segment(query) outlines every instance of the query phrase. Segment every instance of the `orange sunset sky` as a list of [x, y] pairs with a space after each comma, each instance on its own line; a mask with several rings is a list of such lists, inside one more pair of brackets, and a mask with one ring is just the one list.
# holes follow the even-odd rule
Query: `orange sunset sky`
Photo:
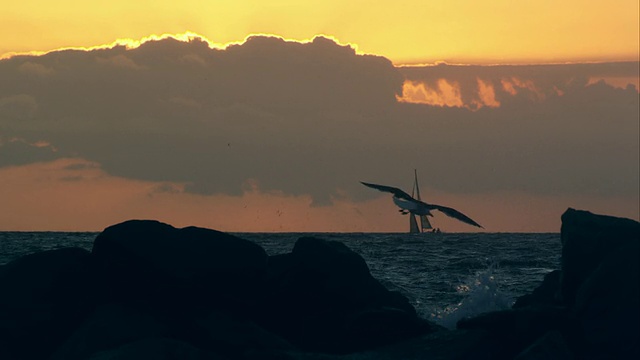
[[0, 16], [0, 54], [15, 52], [46, 51], [64, 47], [88, 47], [113, 43], [117, 39], [141, 39], [154, 34], [177, 34], [189, 31], [205, 36], [216, 44], [240, 42], [250, 34], [273, 34], [296, 40], [310, 39], [319, 34], [332, 36], [344, 43], [356, 44], [360, 52], [383, 55], [398, 64], [446, 61], [457, 63], [497, 63], [637, 60], [639, 48], [638, 21], [639, 6], [636, 0], [590, 1], [569, 0], [560, 2], [550, 0], [522, 1], [498, 0], [481, 2], [469, 0], [433, 1], [357, 1], [349, 0], [299, 1], [266, 1], [255, 0], [223, 1], [183, 1], [155, 0], [94, 2], [26, 0], [22, 1], [3, 1]]
[[[409, 220], [398, 213], [389, 196], [358, 184], [360, 180], [410, 189], [417, 168], [423, 200], [456, 208], [483, 225], [490, 232], [559, 232], [560, 216], [568, 206], [639, 220], [639, 1], [576, 1], [363, 1], [126, 1], [92, 2], [27, 0], [18, 2], [2, 1], [0, 26], [0, 230], [98, 230], [130, 218], [153, 218], [178, 226], [193, 225], [235, 231], [404, 232]], [[454, 233], [477, 230], [436, 212], [433, 225]]]

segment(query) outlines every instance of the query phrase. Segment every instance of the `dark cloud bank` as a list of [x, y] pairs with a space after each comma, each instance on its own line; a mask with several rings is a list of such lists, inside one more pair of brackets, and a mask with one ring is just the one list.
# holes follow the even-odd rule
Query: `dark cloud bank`
[[[17, 56], [0, 62], [0, 167], [49, 160], [59, 157], [79, 157], [98, 162], [110, 174], [136, 179], [185, 182], [187, 191], [206, 194], [217, 193], [240, 194], [247, 179], [257, 180], [262, 191], [278, 190], [288, 194], [311, 194], [318, 205], [326, 203], [330, 195], [347, 194], [357, 199], [379, 195], [359, 186], [359, 180], [409, 187], [413, 168], [417, 168], [426, 187], [465, 193], [511, 190], [550, 195], [563, 194], [608, 195], [638, 197], [638, 127], [639, 97], [635, 87], [615, 88], [602, 82], [589, 83], [590, 79], [601, 77], [638, 77], [638, 63], [519, 66], [439, 66], [396, 68], [384, 57], [357, 55], [353, 49], [321, 37], [304, 44], [267, 37], [252, 37], [243, 44], [214, 50], [198, 38], [188, 43], [170, 39], [145, 43], [137, 49], [116, 48], [90, 51], [66, 50], [39, 56]], [[457, 87], [461, 101], [471, 104], [480, 97], [480, 84], [490, 91], [499, 107], [442, 107], [400, 102], [405, 78], [437, 89], [440, 78]]]

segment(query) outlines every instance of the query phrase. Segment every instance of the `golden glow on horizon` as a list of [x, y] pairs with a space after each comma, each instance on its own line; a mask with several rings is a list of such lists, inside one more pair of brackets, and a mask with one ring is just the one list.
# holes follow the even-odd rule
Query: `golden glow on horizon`
[[[475, 92], [475, 98], [466, 103], [463, 100], [460, 84], [454, 81], [449, 81], [445, 79], [438, 79], [437, 83], [432, 85], [417, 81], [406, 80], [403, 84], [403, 92], [401, 97], [396, 96], [397, 101], [407, 103], [425, 104], [432, 106], [466, 108], [472, 110], [477, 110], [484, 107], [488, 107], [495, 108], [500, 106], [500, 102], [496, 98], [495, 91], [492, 84], [476, 78], [477, 88]], [[510, 94], [515, 96], [515, 93]]]
[[492, 84], [481, 80], [482, 79], [477, 79], [479, 100], [475, 103], [478, 108], [483, 106], [492, 107], [500, 107], [500, 101], [496, 100], [494, 88]]
[[403, 83], [403, 93], [402, 97], [397, 97], [398, 102], [425, 104], [434, 106], [459, 107], [465, 106], [461, 98], [459, 83], [449, 83], [446, 79], [439, 79], [435, 88], [421, 82], [416, 82], [408, 80]]
[[87, 47], [67, 47], [43, 51], [11, 52], [0, 55], [0, 59], [8, 58], [20, 55], [29, 55], [38, 56], [46, 54], [50, 52], [65, 50], [71, 50], [88, 51], [102, 49], [107, 49], [119, 46], [123, 46], [128, 49], [134, 49], [149, 41], [156, 41], [170, 38], [185, 42], [196, 40], [204, 41], [210, 48], [221, 49], [225, 49], [233, 45], [238, 45], [242, 44], [252, 37], [257, 36], [275, 37], [283, 40], [287, 42], [307, 43], [311, 42], [317, 37], [323, 37], [329, 39], [342, 46], [349, 46], [355, 50], [357, 54], [364, 54], [359, 52], [357, 44], [342, 43], [333, 36], [322, 34], [315, 35], [313, 38], [300, 40], [291, 39], [287, 39], [277, 35], [267, 34], [250, 34], [240, 41], [234, 41], [226, 43], [218, 43], [208, 40], [205, 36], [189, 31], [179, 34], [164, 34], [160, 35], [154, 34], [138, 39], [125, 38], [116, 40], [109, 44], [91, 46]]
[[[472, 110], [477, 110], [484, 107], [495, 108], [500, 107], [501, 103], [496, 98], [496, 86], [507, 95], [514, 96], [525, 90], [533, 101], [544, 101], [549, 95], [563, 96], [565, 92], [553, 86], [553, 91], [546, 93], [530, 79], [521, 79], [517, 77], [502, 78], [496, 85], [476, 77], [476, 89], [462, 89], [458, 82], [442, 78], [432, 83], [427, 83], [420, 81], [405, 80], [403, 84], [402, 96], [395, 96], [398, 102], [430, 105], [431, 106], [465, 108]], [[640, 78], [634, 77], [594, 77], [589, 79], [587, 85], [593, 85], [601, 80], [610, 86], [623, 89], [633, 85], [640, 93]], [[465, 103], [462, 90], [471, 90], [472, 96]]]
[[114, 39], [143, 39], [151, 34], [184, 34], [188, 31], [199, 34], [222, 46], [240, 42], [251, 34], [275, 34], [284, 38], [303, 41], [319, 34], [328, 34], [346, 43], [358, 45], [360, 51], [385, 56], [397, 64], [443, 61], [454, 63], [531, 63], [638, 60], [639, 48], [638, 21], [639, 5], [637, 0], [599, 1], [568, 0], [560, 2], [549, 0], [523, 1], [499, 0], [488, 2], [469, 0], [452, 0], [445, 2], [406, 0], [373, 4], [362, 0], [341, 1], [333, 0], [300, 2], [289, 0], [266, 2], [258, 0], [241, 0], [232, 2], [187, 0], [179, 3], [169, 0], [111, 1], [107, 3], [33, 0], [24, 0], [19, 2], [4, 2], [0, 19], [0, 54], [50, 51], [62, 48], [91, 48], [97, 45], [112, 44]]
[[[407, 217], [400, 216], [386, 193], [367, 202], [353, 202], [349, 199], [334, 199], [329, 206], [313, 207], [309, 196], [289, 196], [275, 192], [261, 192], [258, 187], [250, 187], [240, 196], [222, 195], [202, 196], [180, 192], [181, 185], [127, 179], [108, 175], [97, 164], [81, 159], [66, 158], [52, 161], [0, 168], [0, 178], [5, 186], [0, 187], [0, 198], [11, 206], [0, 207], [0, 228], [4, 231], [100, 231], [110, 225], [130, 219], [156, 219], [177, 227], [198, 226], [233, 232], [407, 232]], [[515, 192], [504, 192], [480, 194], [452, 194], [428, 188], [423, 188], [432, 198], [455, 207], [464, 203], [465, 212], [482, 215], [487, 208], [491, 208], [493, 215], [476, 219], [491, 231], [516, 232], [557, 232], [560, 227], [560, 216], [569, 204], [577, 208], [589, 209], [594, 212], [637, 219], [637, 203], [634, 199], [609, 197], [536, 196]], [[469, 232], [468, 226], [438, 213], [434, 221], [448, 232]]]

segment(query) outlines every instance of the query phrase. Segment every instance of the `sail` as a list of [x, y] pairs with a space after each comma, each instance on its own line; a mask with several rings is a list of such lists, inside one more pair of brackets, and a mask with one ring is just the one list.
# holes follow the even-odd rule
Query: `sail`
[[[417, 171], [418, 170], [414, 169], [414, 185], [412, 191], [412, 197], [416, 198], [417, 200], [421, 200], [420, 192], [418, 184], [417, 175]], [[433, 229], [431, 224], [426, 215], [421, 215], [423, 216], [419, 216], [420, 220], [420, 228], [423, 230], [429, 230]]]
[[420, 228], [419, 228], [416, 220], [415, 215], [410, 213], [409, 216], [410, 224], [410, 228], [409, 232], [412, 233], [419, 233], [421, 232]]
[[420, 216], [420, 218], [421, 228], [424, 230], [429, 230], [433, 229], [433, 228], [428, 219], [426, 215], [422, 215], [424, 216]]

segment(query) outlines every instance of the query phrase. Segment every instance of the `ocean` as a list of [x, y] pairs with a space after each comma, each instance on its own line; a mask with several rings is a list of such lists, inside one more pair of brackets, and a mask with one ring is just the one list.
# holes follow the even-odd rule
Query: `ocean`
[[[437, 234], [367, 233], [235, 233], [233, 234], [261, 245], [269, 255], [291, 252], [297, 238], [304, 236], [314, 236], [323, 239], [341, 241], [364, 258], [373, 276], [389, 289], [400, 292], [408, 298], [421, 316], [452, 329], [459, 318], [489, 311], [509, 308], [517, 297], [529, 293], [540, 284], [545, 274], [560, 267], [560, 233], [445, 233]], [[93, 242], [98, 233], [84, 232], [0, 232], [0, 266], [29, 253], [66, 247], [79, 247], [91, 250]]]

